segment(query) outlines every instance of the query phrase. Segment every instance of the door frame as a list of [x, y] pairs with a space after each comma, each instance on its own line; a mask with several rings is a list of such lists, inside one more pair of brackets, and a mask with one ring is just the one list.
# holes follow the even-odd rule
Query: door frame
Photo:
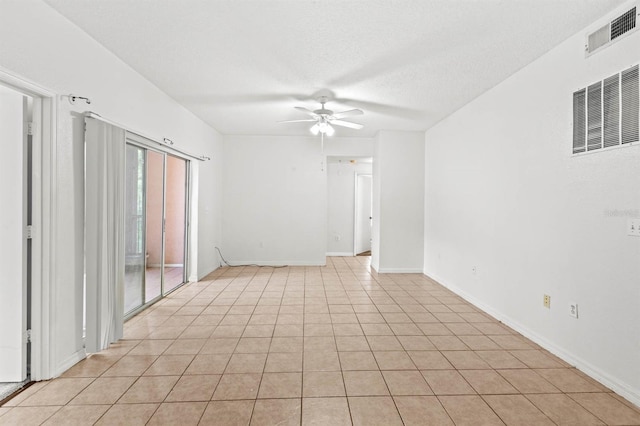
[[[131, 145], [144, 150], [145, 160], [145, 183], [144, 224], [144, 248], [143, 253], [146, 253], [146, 245], [147, 225], [146, 216], [147, 210], [146, 205], [147, 189], [148, 181], [147, 183], [148, 152], [151, 151], [156, 153], [162, 155], [163, 173], [162, 216], [162, 221], [164, 222], [165, 185], [166, 163], [166, 152], [150, 147], [142, 136], [126, 131], [125, 141], [125, 145]], [[143, 273], [144, 280], [142, 286], [143, 296], [141, 305], [129, 312], [125, 312], [124, 322], [160, 300], [164, 297], [164, 223], [162, 225], [162, 246], [161, 263], [160, 286], [160, 294], [147, 302], [146, 297], [146, 258], [144, 262], [145, 270]]]
[[359, 211], [358, 204], [359, 189], [358, 178], [361, 176], [369, 176], [372, 180], [373, 176], [372, 173], [362, 173], [354, 172], [354, 206], [353, 239], [353, 255], [356, 256], [358, 255], [357, 251], [358, 231], [358, 223]]
[[30, 359], [31, 363], [30, 380], [37, 381], [51, 378], [55, 372], [54, 360], [55, 342], [51, 337], [51, 326], [56, 314], [56, 306], [52, 305], [56, 292], [55, 268], [56, 262], [55, 257], [57, 242], [55, 227], [57, 219], [57, 194], [56, 187], [57, 165], [56, 145], [57, 139], [57, 95], [53, 92], [0, 68], [0, 84], [33, 98], [32, 173], [32, 184], [31, 301], [29, 309], [31, 317], [31, 329], [30, 333], [31, 349]]
[[[165, 159], [164, 178], [164, 182], [163, 186], [164, 190], [163, 211], [164, 215], [163, 220], [163, 244], [162, 267], [163, 282], [162, 293], [163, 297], [170, 294], [184, 285], [189, 282], [189, 261], [190, 257], [189, 244], [190, 216], [191, 190], [191, 159], [166, 152]], [[184, 227], [183, 250], [183, 264], [182, 283], [165, 292], [164, 285], [164, 277], [166, 250], [166, 196], [168, 165], [168, 157], [171, 156], [185, 161], [185, 165], [184, 212]]]
[[[153, 145], [153, 141], [134, 132], [126, 130], [125, 143], [145, 150], [145, 163], [148, 151], [153, 151], [163, 156], [163, 182], [162, 186], [163, 190], [162, 198], [162, 244], [161, 267], [161, 289], [160, 294], [148, 302], [143, 299], [143, 304], [129, 312], [125, 312], [125, 321], [157, 302], [169, 294], [178, 289], [188, 282], [188, 275], [189, 269], [188, 262], [190, 258], [189, 245], [190, 211], [191, 167], [191, 159], [184, 155], [177, 154], [163, 150]], [[185, 210], [183, 262], [183, 282], [169, 291], [165, 291], [165, 279], [164, 275], [165, 267], [166, 235], [166, 196], [168, 155], [185, 161]], [[145, 201], [145, 252], [146, 250], [146, 203]], [[145, 179], [145, 186], [148, 184]]]

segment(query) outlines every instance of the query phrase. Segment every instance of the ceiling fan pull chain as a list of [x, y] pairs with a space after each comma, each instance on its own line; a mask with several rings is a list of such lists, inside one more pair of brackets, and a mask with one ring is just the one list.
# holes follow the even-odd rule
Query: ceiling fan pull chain
[[324, 171], [324, 163], [325, 159], [324, 152], [324, 133], [321, 133], [321, 171], [325, 172]]

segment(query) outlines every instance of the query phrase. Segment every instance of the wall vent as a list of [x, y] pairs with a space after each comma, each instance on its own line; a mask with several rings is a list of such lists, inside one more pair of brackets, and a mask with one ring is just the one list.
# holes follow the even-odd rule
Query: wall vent
[[621, 72], [594, 83], [573, 93], [573, 154], [593, 151], [604, 148], [609, 148], [640, 141], [640, 67], [636, 65]]
[[589, 151], [602, 148], [602, 86], [601, 82], [597, 82], [597, 83], [590, 85], [587, 90], [587, 151]]
[[637, 8], [633, 6], [633, 8], [624, 13], [597, 30], [587, 35], [587, 38], [585, 46], [586, 56], [589, 56], [615, 41], [625, 34], [627, 34], [637, 29], [636, 23], [638, 14]]
[[619, 17], [615, 19], [611, 22], [611, 41], [622, 35], [636, 28], [636, 7], [633, 8]]
[[585, 152], [586, 122], [586, 112], [585, 108], [586, 102], [586, 92], [585, 88], [573, 93], [573, 154]]
[[640, 122], [639, 115], [640, 98], [639, 81], [639, 67], [637, 66], [627, 69], [621, 73], [621, 107], [622, 115], [621, 120], [622, 144], [632, 143], [639, 140], [639, 127]]

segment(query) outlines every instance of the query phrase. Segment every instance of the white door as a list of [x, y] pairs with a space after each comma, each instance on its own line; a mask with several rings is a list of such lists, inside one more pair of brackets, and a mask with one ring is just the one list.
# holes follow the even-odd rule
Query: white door
[[356, 180], [355, 227], [355, 255], [371, 250], [372, 207], [372, 175], [357, 174]]
[[26, 329], [26, 252], [25, 231], [26, 220], [25, 161], [24, 102], [24, 95], [0, 85], [0, 144], [2, 151], [0, 158], [0, 310], [0, 382], [23, 382], [26, 378], [26, 341], [24, 337]]

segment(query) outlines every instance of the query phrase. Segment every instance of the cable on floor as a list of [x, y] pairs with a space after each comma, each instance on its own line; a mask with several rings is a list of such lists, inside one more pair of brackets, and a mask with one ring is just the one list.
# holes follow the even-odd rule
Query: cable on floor
[[247, 264], [231, 265], [223, 256], [220, 249], [217, 247], [214, 248], [218, 251], [219, 256], [226, 266], [231, 267], [260, 267], [281, 268], [285, 268], [291, 266], [289, 265], [269, 265]]

